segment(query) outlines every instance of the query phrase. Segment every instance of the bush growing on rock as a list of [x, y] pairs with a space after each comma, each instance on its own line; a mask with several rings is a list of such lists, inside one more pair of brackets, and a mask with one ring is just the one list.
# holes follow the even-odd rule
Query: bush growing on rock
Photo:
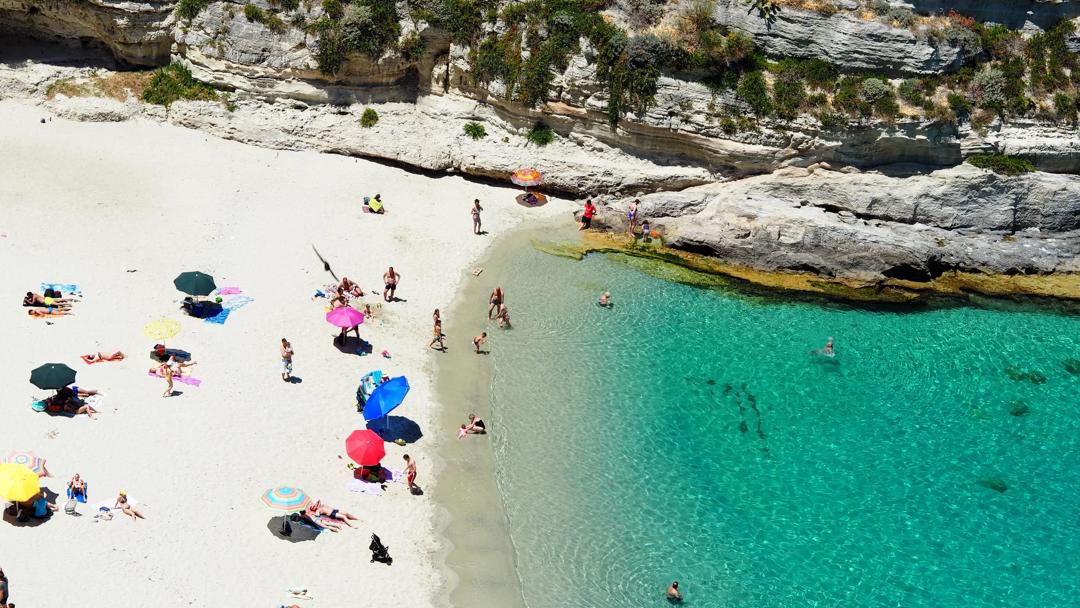
[[190, 21], [196, 17], [205, 7], [209, 5], [210, 0], [180, 0], [176, 6], [176, 13], [179, 18]]
[[463, 126], [464, 133], [473, 140], [478, 140], [486, 137], [486, 129], [482, 124], [474, 122], [468, 122]]
[[279, 0], [279, 4], [282, 9], [288, 11], [293, 11], [299, 8], [300, 4], [299, 0]]
[[361, 127], [366, 128], [370, 128], [377, 124], [379, 120], [378, 112], [371, 108], [365, 108], [361, 116], [360, 121]]
[[218, 99], [217, 93], [208, 85], [194, 79], [189, 69], [184, 65], [177, 63], [172, 63], [164, 67], [155, 70], [148, 86], [144, 89], [142, 97], [144, 101], [168, 107], [174, 102], [180, 100], [202, 100], [213, 101]]
[[898, 92], [901, 99], [914, 106], [922, 106], [926, 99], [922, 91], [919, 81], [912, 79], [905, 79], [900, 84], [898, 88]]
[[965, 58], [970, 58], [975, 56], [982, 52], [982, 42], [978, 34], [970, 28], [955, 24], [947, 26], [944, 32], [944, 39], [951, 44], [960, 48]]
[[947, 102], [950, 109], [957, 115], [966, 114], [970, 113], [972, 106], [966, 97], [960, 94], [954, 93], [947, 94]]
[[336, 20], [341, 19], [344, 13], [344, 6], [341, 0], [322, 0], [321, 6], [325, 15], [331, 19]]
[[751, 110], [758, 116], [768, 116], [772, 111], [772, 105], [770, 101], [766, 81], [761, 71], [753, 71], [745, 74], [740, 78], [736, 90], [737, 96], [750, 106]]
[[1008, 175], [1017, 175], [1034, 171], [1035, 167], [1031, 161], [1019, 157], [996, 154], [977, 154], [969, 156], [966, 161], [977, 167], [991, 170], [996, 173]]
[[790, 120], [796, 118], [800, 110], [806, 102], [807, 93], [801, 77], [801, 70], [799, 64], [792, 62], [786, 63], [782, 61], [777, 68], [776, 75], [773, 85], [773, 110], [778, 117]]
[[1066, 121], [1075, 124], [1077, 121], [1077, 99], [1070, 94], [1058, 92], [1054, 97], [1054, 106], [1056, 115], [1059, 120]]
[[1006, 80], [1002, 71], [993, 67], [988, 64], [974, 76], [969, 89], [970, 95], [976, 106], [994, 110], [998, 112], [1003, 112], [1006, 104]]
[[555, 138], [554, 131], [548, 126], [538, 122], [532, 128], [526, 136], [527, 140], [535, 145], [543, 147], [553, 142]]
[[843, 114], [835, 112], [829, 112], [825, 111], [817, 114], [816, 116], [823, 129], [831, 131], [841, 130], [847, 127], [847, 119]]
[[361, 52], [376, 60], [396, 44], [400, 36], [400, 25], [395, 3], [378, 0], [366, 0], [362, 3], [357, 0], [345, 8], [341, 21], [342, 39], [350, 50]]
[[262, 22], [264, 18], [263, 12], [261, 8], [250, 2], [244, 5], [244, 15], [249, 22]]
[[872, 104], [880, 99], [889, 95], [892, 93], [892, 87], [886, 82], [880, 79], [874, 78], [867, 78], [861, 82], [859, 93], [859, 98], [866, 103]]
[[426, 44], [424, 40], [418, 32], [411, 32], [402, 39], [398, 44], [398, 49], [403, 58], [409, 61], [417, 61], [423, 56], [426, 49]]
[[1064, 19], [1055, 26], [1030, 38], [1026, 48], [1030, 73], [1030, 85], [1033, 92], [1048, 92], [1068, 86], [1069, 78], [1066, 70], [1072, 71], [1077, 67], [1076, 56], [1068, 50], [1065, 38], [1075, 32], [1075, 27], [1070, 20]]

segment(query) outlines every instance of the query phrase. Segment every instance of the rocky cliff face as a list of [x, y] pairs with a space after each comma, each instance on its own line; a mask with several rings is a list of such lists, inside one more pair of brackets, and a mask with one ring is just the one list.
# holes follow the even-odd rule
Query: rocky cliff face
[[119, 61], [138, 66], [152, 66], [167, 63], [173, 42], [175, 0], [147, 0], [139, 2], [96, 0], [77, 1], [61, 0], [0, 0], [0, 35], [6, 31], [53, 37], [76, 43], [90, 41], [107, 47]]
[[[784, 170], [739, 181], [692, 188], [679, 193], [660, 193], [643, 196], [637, 214], [663, 233], [666, 244], [757, 269], [811, 271], [822, 275], [867, 280], [894, 278], [926, 282], [951, 270], [1002, 274], [1080, 272], [1080, 178], [1036, 173], [1020, 178], [1006, 178], [966, 165], [905, 179], [876, 173], [842, 173], [821, 168]], [[599, 218], [611, 228], [624, 229], [628, 199], [605, 202]]]

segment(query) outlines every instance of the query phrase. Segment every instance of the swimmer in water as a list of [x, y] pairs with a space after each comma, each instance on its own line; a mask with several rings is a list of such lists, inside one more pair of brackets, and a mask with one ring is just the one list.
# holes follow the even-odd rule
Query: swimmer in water
[[604, 292], [599, 299], [598, 304], [603, 307], [610, 307], [611, 303], [610, 292]]
[[833, 357], [835, 355], [833, 345], [833, 337], [829, 337], [827, 342], [824, 347], [815, 352], [819, 353], [818, 354], [829, 357]]
[[673, 581], [669, 587], [666, 592], [666, 597], [669, 602], [676, 603], [680, 603], [683, 599], [681, 592], [679, 590], [679, 585], [678, 581]]

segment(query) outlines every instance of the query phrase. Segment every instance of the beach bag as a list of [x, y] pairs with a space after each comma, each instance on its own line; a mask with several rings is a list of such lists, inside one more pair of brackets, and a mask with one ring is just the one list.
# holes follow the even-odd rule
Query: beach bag
[[291, 536], [292, 532], [293, 532], [289, 516], [287, 516], [282, 518], [282, 523], [280, 527], [280, 531], [281, 535], [286, 537]]
[[46, 409], [46, 402], [41, 400], [36, 400], [38, 401], [33, 401], [31, 405], [32, 409], [36, 412], [44, 412]]
[[74, 498], [72, 498], [67, 500], [65, 504], [64, 510], [66, 514], [71, 515], [75, 514], [78, 501]]

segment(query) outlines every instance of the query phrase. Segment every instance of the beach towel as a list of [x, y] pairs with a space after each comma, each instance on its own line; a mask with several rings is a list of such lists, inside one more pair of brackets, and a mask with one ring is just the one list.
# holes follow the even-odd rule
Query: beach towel
[[68, 314], [64, 314], [57, 312], [45, 312], [45, 314], [28, 314], [27, 317], [35, 319], [50, 318], [70, 316], [72, 315]]
[[88, 360], [87, 358], [90, 354], [79, 356], [86, 364], [90, 365], [98, 363], [106, 362], [110, 362], [122, 360], [123, 359], [119, 357], [115, 358], [101, 359]]
[[241, 308], [254, 301], [254, 298], [241, 295], [234, 295], [223, 299], [221, 304], [222, 308], [221, 312], [214, 316], [205, 318], [204, 321], [215, 324], [224, 324], [231, 312]]
[[[173, 381], [187, 385], [198, 387], [201, 385], [201, 380], [190, 376], [179, 376], [173, 375]], [[147, 371], [149, 376], [163, 379], [164, 376], [151, 371]]]
[[52, 289], [60, 292], [64, 294], [82, 295], [82, 290], [78, 284], [48, 283], [42, 282], [40, 285], [40, 289], [43, 293], [46, 289]]
[[[347, 481], [346, 488], [348, 491], [373, 495], [382, 495], [385, 491], [380, 483], [368, 482], [354, 478]], [[403, 478], [403, 471], [390, 469], [389, 467], [383, 467], [386, 477], [385, 483], [395, 483], [400, 482]]]
[[220, 296], [229, 295], [241, 294], [242, 290], [238, 287], [232, 286], [234, 287], [221, 287], [217, 289], [215, 293]]
[[[119, 514], [119, 509], [114, 509], [115, 502], [116, 498], [114, 497], [113, 499], [100, 501], [93, 504], [89, 507], [91, 512], [96, 513], [100, 512], [103, 509], [110, 511], [116, 510]], [[141, 503], [130, 495], [127, 498], [129, 505], [133, 507], [137, 506]]]

